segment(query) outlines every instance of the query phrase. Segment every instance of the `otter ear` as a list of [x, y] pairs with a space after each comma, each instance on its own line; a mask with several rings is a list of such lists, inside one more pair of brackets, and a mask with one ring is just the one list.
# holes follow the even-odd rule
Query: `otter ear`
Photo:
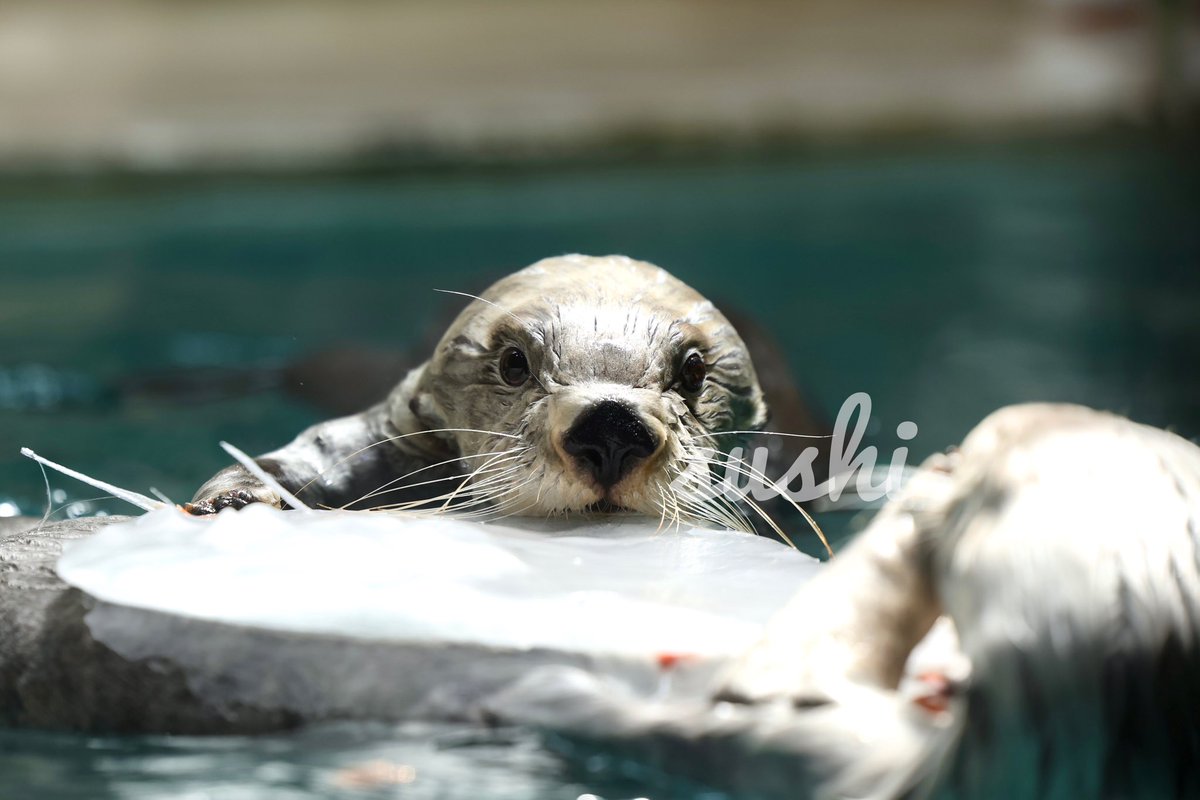
[[747, 399], [745, 412], [747, 420], [743, 427], [748, 430], [760, 430], [766, 426], [770, 418], [770, 410], [764, 398], [763, 393], [756, 385], [753, 394]]
[[744, 387], [742, 391], [732, 391], [729, 397], [732, 429], [741, 430], [760, 430], [766, 426], [770, 416], [769, 409], [764, 398], [764, 393], [754, 380], [749, 387]]
[[433, 394], [428, 388], [426, 377], [429, 364], [426, 362], [410, 371], [402, 381], [393, 390], [388, 399], [389, 413], [392, 423], [401, 434], [437, 429], [445, 427], [444, 416], [437, 404]]
[[761, 429], [767, 426], [771, 418], [771, 409], [760, 394], [758, 399], [755, 420], [752, 426], [755, 429]]

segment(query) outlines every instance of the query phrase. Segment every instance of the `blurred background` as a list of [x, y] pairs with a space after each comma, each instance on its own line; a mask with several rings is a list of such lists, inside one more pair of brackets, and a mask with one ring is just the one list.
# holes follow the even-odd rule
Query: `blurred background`
[[[605, 0], [596, 2], [448, 0], [189, 0], [3, 1], [0, 5], [0, 514], [41, 513], [47, 498], [40, 471], [16, 454], [22, 444], [110, 481], [182, 500], [225, 461], [219, 438], [258, 453], [286, 441], [307, 423], [369, 403], [425, 351], [462, 300], [434, 293], [435, 287], [478, 293], [494, 278], [552, 253], [624, 253], [663, 265], [774, 338], [784, 358], [766, 369], [800, 383], [809, 402], [830, 420], [847, 394], [865, 390], [875, 399], [873, 438], [888, 454], [897, 422], [916, 421], [913, 461], [956, 441], [985, 414], [1003, 404], [1036, 399], [1082, 402], [1197, 435], [1200, 283], [1200, 2], [1177, 0], [834, 0]], [[57, 477], [50, 481], [58, 514], [121, 508], [84, 502], [95, 493]]]
[[[21, 446], [131, 489], [155, 487], [180, 502], [227, 461], [218, 439], [261, 453], [286, 441], [307, 424], [370, 403], [427, 349], [462, 300], [432, 290], [480, 291], [493, 279], [549, 254], [623, 253], [663, 265], [774, 340], [780, 357], [760, 367], [768, 378], [802, 386], [804, 400], [828, 420], [853, 391], [874, 398], [871, 439], [888, 459], [899, 421], [918, 423], [910, 462], [957, 442], [985, 414], [1004, 404], [1032, 400], [1082, 402], [1197, 437], [1200, 422], [1200, 4], [1193, 0], [511, 0], [0, 0], [0, 515], [44, 513], [48, 486]], [[557, 761], [529, 734], [457, 750], [453, 731], [353, 727], [247, 740], [89, 738], [0, 731], [0, 797], [331, 797], [364, 759], [418, 765], [408, 798], [722, 797], [708, 789], [680, 786], [595, 752]], [[48, 479], [56, 517], [128, 509], [60, 476]], [[354, 795], [393, 796], [398, 787], [355, 785]], [[836, 512], [821, 519], [832, 532], [858, 524]]]

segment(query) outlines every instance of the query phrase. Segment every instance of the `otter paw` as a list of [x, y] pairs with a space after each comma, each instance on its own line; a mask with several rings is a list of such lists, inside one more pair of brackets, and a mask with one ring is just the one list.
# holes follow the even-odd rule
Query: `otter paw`
[[183, 509], [192, 515], [207, 515], [214, 514], [227, 507], [239, 509], [253, 503], [266, 503], [278, 507], [282, 506], [279, 500], [273, 493], [263, 496], [259, 496], [246, 489], [233, 489], [219, 494], [213, 497], [184, 504]]

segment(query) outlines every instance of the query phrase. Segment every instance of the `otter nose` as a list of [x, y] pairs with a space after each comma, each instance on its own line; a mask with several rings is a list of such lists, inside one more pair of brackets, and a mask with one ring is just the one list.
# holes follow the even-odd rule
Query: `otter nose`
[[658, 444], [653, 434], [631, 409], [616, 401], [604, 400], [585, 412], [564, 437], [564, 449], [583, 467], [588, 470], [605, 489], [611, 488], [630, 472], [637, 462], [653, 454]]

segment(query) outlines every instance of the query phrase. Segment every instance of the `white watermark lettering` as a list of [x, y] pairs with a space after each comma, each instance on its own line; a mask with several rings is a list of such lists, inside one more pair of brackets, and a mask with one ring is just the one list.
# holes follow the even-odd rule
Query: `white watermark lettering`
[[[723, 474], [716, 475], [716, 467], [709, 471], [707, 486], [702, 484], [705, 495], [721, 494], [727, 499], [738, 500], [748, 496], [760, 502], [782, 495], [798, 503], [826, 497], [836, 503], [853, 483], [853, 493], [861, 501], [868, 503], [892, 496], [901, 488], [905, 474], [909, 448], [903, 445], [894, 449], [886, 471], [878, 468], [879, 450], [873, 445], [861, 447], [869, 425], [872, 406], [870, 396], [862, 391], [848, 397], [839, 411], [829, 443], [827, 480], [818, 483], [816, 476], [822, 447], [806, 446], [784, 472], [773, 480], [768, 475], [771, 450], [762, 446], [747, 449], [737, 445], [725, 453], [705, 447], [700, 454], [700, 461], [723, 468]], [[914, 440], [919, 428], [913, 421], [902, 421], [896, 428], [896, 437], [905, 442]], [[699, 489], [697, 474], [688, 473], [679, 477], [673, 487], [677, 492]]]

